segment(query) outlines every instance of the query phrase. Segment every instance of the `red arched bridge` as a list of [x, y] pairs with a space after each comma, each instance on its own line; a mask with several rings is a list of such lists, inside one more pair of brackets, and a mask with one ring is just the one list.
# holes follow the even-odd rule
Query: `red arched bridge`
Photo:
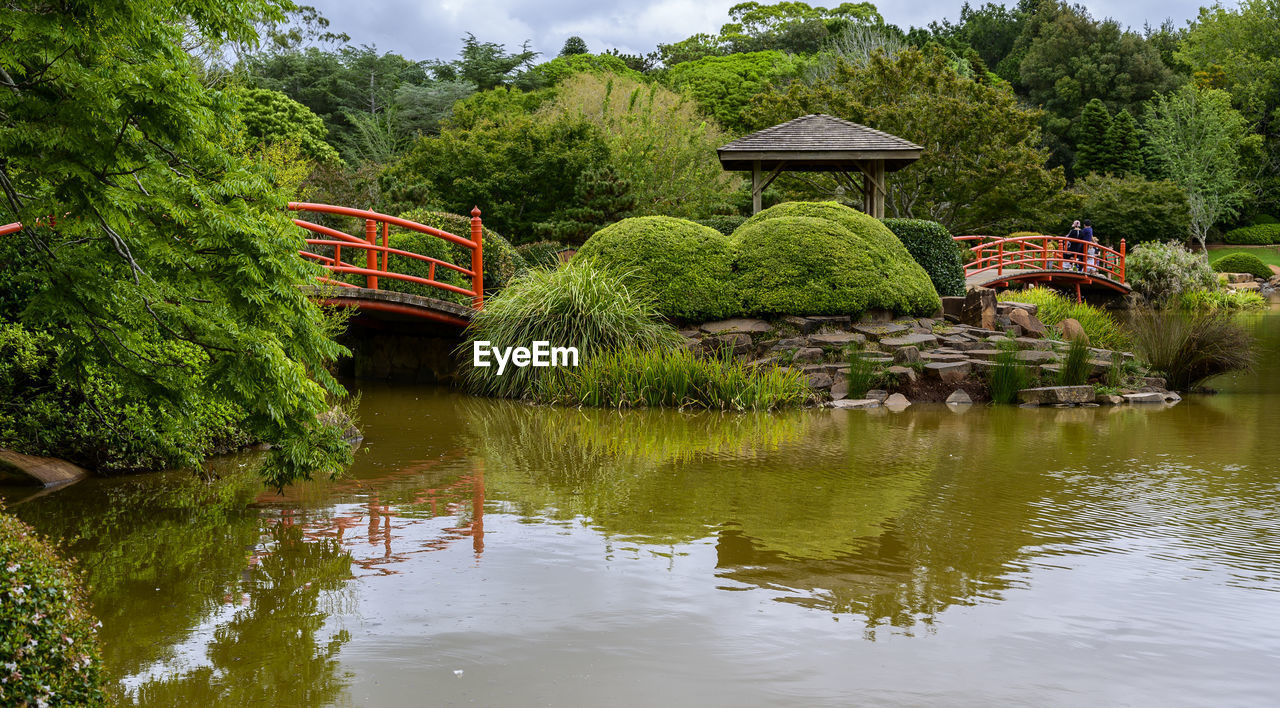
[[1122, 239], [1118, 251], [1095, 241], [1047, 235], [1025, 235], [1000, 238], [988, 236], [955, 236], [956, 243], [968, 246], [965, 273], [967, 287], [1006, 288], [1015, 283], [1040, 283], [1065, 289], [1073, 287], [1078, 301], [1082, 298], [1082, 289], [1108, 290], [1123, 293], [1131, 292], [1125, 277], [1126, 244]]
[[[466, 327], [474, 312], [482, 308], [484, 298], [482, 225], [479, 208], [472, 208], [470, 225], [470, 239], [405, 219], [371, 211], [323, 204], [290, 202], [288, 208], [293, 211], [352, 217], [363, 220], [364, 230], [363, 238], [299, 218], [292, 219], [295, 224], [316, 235], [305, 240], [309, 248], [298, 251], [302, 257], [316, 261], [332, 274], [365, 276], [363, 287], [326, 275], [316, 278], [326, 286], [316, 289], [323, 301], [330, 305], [352, 307], [397, 318], [419, 318], [462, 327]], [[469, 267], [389, 246], [389, 231], [391, 227], [432, 236], [462, 247], [471, 253]], [[379, 287], [388, 280], [424, 286], [467, 297], [470, 305]], [[392, 271], [387, 266], [391, 255], [426, 265], [426, 277]], [[470, 289], [438, 279], [451, 271], [460, 274], [470, 285]]]

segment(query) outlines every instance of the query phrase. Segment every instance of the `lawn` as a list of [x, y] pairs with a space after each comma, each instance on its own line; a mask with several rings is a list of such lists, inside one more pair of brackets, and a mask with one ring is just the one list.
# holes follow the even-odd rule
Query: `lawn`
[[1252, 247], [1242, 246], [1210, 246], [1208, 250], [1210, 262], [1215, 262], [1221, 258], [1234, 253], [1246, 253], [1256, 256], [1268, 265], [1280, 266], [1280, 246], [1272, 245], [1270, 246], [1256, 246]]

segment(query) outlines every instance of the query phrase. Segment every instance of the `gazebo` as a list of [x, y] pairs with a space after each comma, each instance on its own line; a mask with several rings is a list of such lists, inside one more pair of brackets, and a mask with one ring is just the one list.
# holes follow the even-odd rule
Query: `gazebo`
[[829, 172], [843, 178], [852, 186], [858, 186], [851, 174], [860, 172], [865, 211], [873, 217], [883, 218], [886, 193], [885, 173], [902, 169], [920, 157], [923, 148], [902, 138], [855, 123], [824, 114], [810, 114], [757, 132], [720, 147], [717, 153], [723, 168], [728, 171], [750, 171], [752, 175], [753, 214], [761, 210], [763, 190], [784, 170], [802, 172]]

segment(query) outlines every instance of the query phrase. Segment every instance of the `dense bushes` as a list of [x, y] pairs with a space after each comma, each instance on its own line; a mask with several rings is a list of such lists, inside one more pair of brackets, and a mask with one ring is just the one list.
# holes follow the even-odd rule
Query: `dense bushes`
[[565, 244], [555, 241], [538, 241], [517, 247], [516, 251], [524, 260], [529, 267], [549, 267], [558, 265], [560, 261], [560, 252], [566, 248]]
[[100, 658], [94, 626], [76, 576], [70, 564], [62, 559], [24, 523], [4, 513], [0, 506], [0, 589], [0, 706], [38, 706], [55, 705], [96, 706], [105, 704]]
[[740, 240], [739, 280], [745, 312], [753, 314], [854, 314], [877, 308], [901, 314], [929, 314], [940, 308], [940, 302], [927, 274], [913, 259], [895, 235], [876, 219], [834, 202], [815, 203], [793, 202], [772, 207], [755, 215], [733, 234]]
[[1176, 243], [1151, 242], [1140, 245], [1128, 253], [1126, 261], [1126, 277], [1131, 286], [1157, 307], [1163, 306], [1173, 298], [1184, 292], [1199, 289], [1213, 289], [1217, 287], [1217, 278], [1203, 255], [1195, 253]]
[[695, 220], [696, 223], [715, 229], [724, 235], [729, 235], [746, 221], [746, 217], [735, 215], [716, 215]]
[[1258, 257], [1248, 253], [1233, 253], [1223, 257], [1212, 263], [1212, 270], [1221, 273], [1245, 273], [1258, 278], [1268, 278], [1273, 274], [1269, 267]]
[[1121, 239], [1127, 239], [1129, 248], [1143, 242], [1185, 238], [1190, 228], [1190, 210], [1186, 193], [1178, 185], [1166, 180], [1152, 181], [1136, 175], [1118, 176], [1091, 174], [1077, 182], [1074, 191], [1082, 196], [1083, 205], [1078, 217], [1092, 219], [1097, 240], [1117, 248]]
[[884, 223], [901, 241], [914, 260], [926, 271], [939, 296], [963, 296], [965, 291], [964, 273], [958, 250], [951, 234], [940, 223], [919, 219], [885, 219]]
[[1226, 244], [1239, 245], [1263, 245], [1280, 244], [1280, 224], [1272, 223], [1268, 224], [1260, 224], [1231, 230], [1224, 234], [1223, 240]]
[[733, 268], [739, 252], [734, 239], [706, 226], [670, 217], [637, 217], [620, 221], [601, 230], [591, 237], [575, 255], [574, 261], [589, 259], [621, 276], [630, 287], [652, 298], [657, 311], [668, 317], [685, 320], [702, 321], [719, 319], [741, 312], [740, 299]]
[[1067, 318], [1077, 320], [1094, 346], [1116, 350], [1125, 349], [1130, 345], [1127, 335], [1113, 316], [1104, 310], [1075, 300], [1049, 288], [1033, 287], [1020, 290], [1002, 291], [998, 296], [998, 300], [1022, 302], [1038, 305], [1037, 318], [1049, 326], [1055, 326]]

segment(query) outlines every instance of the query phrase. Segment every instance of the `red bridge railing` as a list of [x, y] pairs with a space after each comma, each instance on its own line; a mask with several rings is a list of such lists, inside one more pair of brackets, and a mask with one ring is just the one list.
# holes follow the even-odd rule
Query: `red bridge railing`
[[21, 230], [22, 225], [19, 221], [4, 225], [0, 225], [0, 236], [11, 234]]
[[[297, 218], [292, 220], [295, 224], [319, 236], [305, 239], [308, 245], [332, 247], [332, 256], [305, 250], [298, 251], [300, 255], [317, 261], [329, 271], [340, 274], [357, 274], [366, 276], [366, 287], [377, 290], [382, 278], [419, 284], [470, 297], [475, 310], [483, 307], [483, 253], [481, 211], [474, 207], [471, 213], [471, 239], [466, 238], [408, 220], [371, 211], [323, 204], [290, 202], [289, 210], [347, 216], [364, 220], [364, 239], [332, 228]], [[471, 250], [470, 268], [420, 254], [393, 248], [388, 245], [390, 226], [437, 237]], [[428, 278], [394, 272], [387, 268], [390, 254], [428, 264]], [[439, 268], [455, 271], [469, 278], [472, 286], [470, 290], [437, 280], [436, 275]], [[364, 253], [364, 266], [343, 261], [343, 248]], [[320, 281], [343, 287], [359, 287], [328, 277], [321, 277]]]
[[[955, 241], [962, 244], [975, 243], [967, 249], [972, 255], [972, 260], [964, 265], [966, 278], [985, 273], [995, 276], [1003, 275], [1008, 271], [1058, 271], [1088, 276], [1099, 276], [1124, 284], [1125, 280], [1126, 242], [1121, 239], [1119, 251], [1097, 242], [1057, 236], [1032, 235], [1006, 238], [986, 236], [954, 236]], [[1078, 244], [1082, 252], [1068, 250], [1069, 244]]]

